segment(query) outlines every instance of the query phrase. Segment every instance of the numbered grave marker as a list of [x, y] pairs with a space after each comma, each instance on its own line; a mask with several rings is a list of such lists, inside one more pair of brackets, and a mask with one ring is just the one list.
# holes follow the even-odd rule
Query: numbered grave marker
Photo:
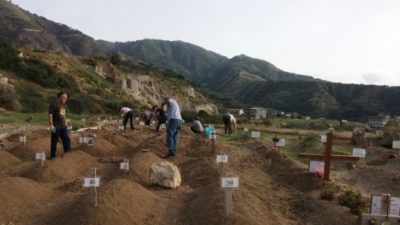
[[120, 162], [120, 170], [127, 171], [129, 171], [129, 162], [125, 161], [126, 162]]
[[223, 189], [238, 188], [239, 186], [239, 177], [222, 177], [221, 180], [221, 186]]
[[100, 187], [100, 178], [98, 177], [86, 177], [88, 178], [84, 178], [84, 182], [83, 186], [86, 187]]
[[248, 132], [248, 128], [245, 127], [244, 130], [246, 132]]
[[227, 216], [231, 215], [233, 211], [233, 200], [232, 196], [233, 194], [233, 190], [239, 187], [239, 178], [237, 177], [222, 177], [221, 180], [221, 186], [225, 191], [226, 196], [225, 201], [225, 207]]
[[393, 141], [392, 146], [393, 149], [400, 149], [400, 141]]
[[228, 156], [226, 155], [217, 155], [216, 160], [217, 163], [223, 163], [221, 164], [228, 163]]
[[254, 138], [261, 138], [261, 132], [257, 131], [252, 131], [251, 133], [251, 137]]
[[361, 158], [365, 158], [366, 156], [366, 149], [360, 148], [353, 148], [352, 155], [353, 156]]
[[286, 141], [285, 139], [279, 139], [279, 140], [276, 144], [277, 147], [285, 147]]
[[97, 177], [97, 170], [95, 167], [93, 170], [93, 176], [91, 177], [85, 177], [84, 180], [83, 187], [88, 188], [93, 188], [94, 190], [94, 205], [97, 206], [97, 188], [100, 187], [100, 177]]
[[392, 216], [400, 216], [400, 199], [399, 197], [395, 197], [391, 196], [390, 201], [390, 210], [389, 214]]
[[39, 152], [41, 153], [36, 153], [35, 156], [35, 160], [40, 160], [41, 162], [42, 167], [44, 164], [45, 159], [46, 161], [46, 156], [44, 152]]
[[118, 128], [120, 131], [124, 131], [125, 129], [123, 125], [119, 125]]
[[390, 205], [390, 195], [373, 195], [371, 198], [371, 215], [388, 215], [389, 212], [388, 212]]
[[228, 156], [224, 154], [220, 155], [217, 155], [216, 157], [216, 161], [220, 166], [219, 173], [222, 178], [225, 175], [224, 170], [224, 164], [228, 163]]
[[26, 136], [20, 136], [19, 138], [19, 142], [22, 144], [26, 144]]
[[80, 137], [79, 140], [79, 144], [83, 144], [92, 146], [93, 144], [94, 146], [94, 138], [92, 137]]
[[144, 122], [140, 121], [142, 122], [139, 122], [139, 124], [140, 126], [144, 126], [145, 125]]
[[326, 143], [327, 141], [327, 136], [326, 135], [322, 135], [320, 136], [321, 140], [322, 143]]

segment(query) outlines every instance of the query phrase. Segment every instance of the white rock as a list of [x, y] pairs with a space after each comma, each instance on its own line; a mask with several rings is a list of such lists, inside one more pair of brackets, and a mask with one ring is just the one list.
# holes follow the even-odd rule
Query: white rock
[[169, 162], [165, 161], [158, 163], [153, 163], [150, 169], [150, 183], [152, 184], [156, 184], [164, 187], [171, 188], [176, 188], [180, 186], [181, 182], [181, 177], [179, 169], [173, 164]]

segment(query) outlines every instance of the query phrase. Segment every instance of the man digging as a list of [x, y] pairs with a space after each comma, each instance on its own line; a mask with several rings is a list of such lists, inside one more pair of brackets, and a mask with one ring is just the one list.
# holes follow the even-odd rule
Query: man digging
[[61, 92], [57, 94], [57, 99], [54, 103], [49, 106], [48, 117], [49, 124], [51, 132], [51, 151], [50, 158], [52, 159], [56, 157], [57, 143], [59, 138], [61, 138], [63, 145], [64, 153], [65, 153], [71, 150], [69, 134], [68, 127], [66, 120], [66, 110], [65, 108], [68, 97], [65, 92]]
[[119, 110], [123, 118], [123, 124], [124, 130], [126, 130], [126, 126], [129, 119], [130, 122], [130, 127], [133, 131], [134, 130], [133, 119], [134, 115], [132, 109], [128, 107], [120, 107]]

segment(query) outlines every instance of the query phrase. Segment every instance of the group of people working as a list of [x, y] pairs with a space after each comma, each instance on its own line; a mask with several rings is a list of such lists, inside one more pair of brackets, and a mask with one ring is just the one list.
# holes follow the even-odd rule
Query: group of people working
[[[145, 125], [151, 125], [152, 120], [156, 119], [156, 132], [159, 132], [160, 128], [163, 124], [166, 124], [166, 139], [168, 148], [168, 152], [165, 157], [172, 157], [176, 155], [178, 142], [177, 137], [182, 125], [182, 118], [180, 108], [176, 100], [166, 96], [167, 97], [163, 97], [163, 101], [160, 107], [154, 106], [151, 111], [147, 111], [142, 114], [142, 118], [144, 121]], [[50, 158], [56, 157], [56, 151], [58, 139], [61, 138], [63, 144], [64, 152], [65, 153], [71, 150], [71, 147], [67, 122], [66, 117], [66, 104], [68, 97], [67, 93], [63, 92], [57, 93], [57, 100], [49, 106], [48, 116], [48, 120], [51, 133], [51, 147]], [[235, 117], [232, 114], [228, 113], [223, 116], [223, 120], [225, 127], [225, 134], [232, 134], [237, 128]], [[130, 123], [130, 128], [134, 129], [133, 121], [134, 119], [134, 113], [132, 109], [128, 107], [122, 107], [118, 109], [123, 117], [123, 125], [125, 130], [128, 120]], [[195, 133], [202, 134], [204, 131], [202, 124], [196, 116], [191, 126], [191, 130]]]

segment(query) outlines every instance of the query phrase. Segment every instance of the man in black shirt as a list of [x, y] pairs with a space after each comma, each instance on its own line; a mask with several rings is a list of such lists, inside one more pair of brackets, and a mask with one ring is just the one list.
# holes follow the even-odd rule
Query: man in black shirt
[[52, 158], [56, 157], [57, 143], [58, 139], [61, 138], [63, 143], [64, 153], [71, 151], [69, 134], [68, 129], [68, 125], [66, 121], [66, 112], [65, 107], [68, 96], [65, 92], [61, 92], [57, 94], [57, 101], [50, 105], [49, 110], [49, 124], [51, 132], [51, 153], [50, 157]]

